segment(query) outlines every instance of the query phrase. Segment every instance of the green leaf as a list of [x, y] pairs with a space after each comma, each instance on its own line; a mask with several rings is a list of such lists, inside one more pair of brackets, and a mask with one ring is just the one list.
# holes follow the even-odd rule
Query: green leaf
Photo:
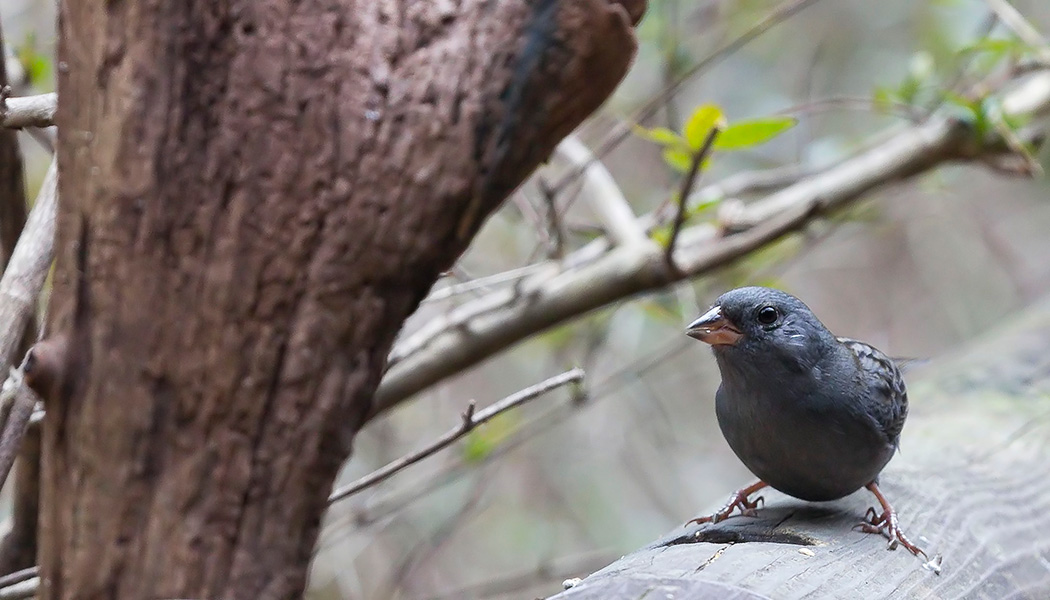
[[648, 128], [638, 125], [634, 125], [633, 130], [638, 136], [666, 147], [686, 147], [686, 142], [679, 134], [665, 127], [660, 127]]
[[715, 140], [713, 147], [718, 150], [736, 150], [748, 148], [765, 143], [793, 127], [797, 124], [797, 119], [790, 117], [766, 117], [739, 121], [733, 123], [723, 130]]
[[983, 53], [987, 53], [997, 57], [1001, 57], [1011, 53], [1020, 54], [1026, 53], [1032, 51], [1032, 46], [1017, 38], [982, 38], [974, 43], [959, 49], [958, 54]]
[[726, 120], [722, 110], [715, 104], [705, 104], [696, 108], [685, 123], [683, 130], [684, 137], [690, 149], [699, 151], [712, 128], [725, 125]]

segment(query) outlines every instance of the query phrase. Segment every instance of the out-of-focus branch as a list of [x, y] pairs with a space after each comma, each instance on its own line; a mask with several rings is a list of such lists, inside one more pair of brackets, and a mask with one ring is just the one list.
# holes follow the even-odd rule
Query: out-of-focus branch
[[25, 328], [34, 311], [53, 258], [56, 214], [57, 210], [57, 161], [52, 161], [27, 222], [0, 281], [0, 372], [5, 372], [10, 366], [22, 340]]
[[23, 600], [35, 597], [40, 587], [40, 581], [39, 577], [35, 576], [32, 578], [0, 588], [0, 600]]
[[612, 176], [602, 162], [596, 160], [590, 150], [575, 136], [569, 136], [562, 141], [555, 151], [582, 172], [582, 187], [581, 194], [588, 201], [607, 232], [610, 239], [617, 245], [635, 245], [652, 243], [639, 223], [628, 202]]
[[46, 175], [33, 208], [27, 220], [26, 226], [15, 247], [8, 265], [0, 279], [0, 373], [6, 373], [20, 345], [26, 325], [32, 315], [52, 261], [54, 252], [55, 225], [57, 210], [57, 162], [53, 161]]
[[[966, 122], [943, 115], [903, 129], [882, 142], [831, 167], [804, 178], [760, 200], [731, 212], [723, 211], [720, 225], [704, 224], [683, 229], [674, 254], [675, 270], [668, 269], [660, 248], [650, 245], [615, 247], [583, 262], [571, 254], [563, 262], [546, 262], [511, 289], [496, 290], [437, 317], [396, 343], [389, 360], [390, 366], [376, 394], [372, 412], [373, 416], [423, 389], [549, 327], [605, 305], [719, 268], [803, 226], [825, 212], [846, 206], [874, 188], [909, 177], [954, 160], [977, 160], [1005, 150], [1001, 140], [981, 145]], [[1036, 74], [1003, 97], [1003, 106], [1014, 114], [1022, 107], [1032, 117], [1050, 110], [1050, 71]], [[592, 244], [576, 252], [593, 252]]]
[[447, 447], [479, 426], [494, 418], [498, 415], [561, 386], [582, 381], [584, 374], [582, 369], [576, 368], [519, 391], [476, 413], [474, 411], [475, 404], [472, 400], [463, 416], [461, 424], [442, 435], [439, 439], [420, 450], [400, 458], [369, 474], [353, 482], [334, 491], [328, 499], [329, 504], [336, 502], [383, 481], [403, 469], [422, 460]]
[[46, 127], [54, 125], [57, 108], [57, 93], [48, 93], [39, 95], [7, 98], [0, 110], [0, 125], [9, 128]]
[[0, 542], [0, 573], [10, 572], [30, 566], [35, 563], [37, 551], [37, 531], [39, 511], [41, 441], [40, 421], [37, 417], [42, 415], [43, 411], [39, 411], [31, 417], [29, 426], [22, 441], [13, 479], [11, 527]]
[[0, 577], [0, 600], [12, 600], [30, 598], [34, 597], [39, 589], [40, 581], [38, 576], [39, 568], [34, 566]]
[[673, 271], [676, 267], [673, 258], [678, 237], [686, 220], [689, 197], [698, 178], [705, 160], [709, 154], [715, 140], [721, 131], [721, 126], [714, 126], [708, 133], [699, 150], [694, 154], [688, 171], [683, 179], [677, 200], [677, 207], [665, 253], [665, 260]]
[[21, 369], [14, 369], [4, 383], [0, 396], [0, 402], [9, 407], [9, 411], [5, 411], [7, 416], [0, 425], [0, 489], [4, 485], [16, 458], [23, 438], [29, 426], [30, 418], [39, 399], [36, 393], [26, 384]]
[[1006, 0], [985, 0], [985, 2], [1002, 23], [1008, 27], [1024, 42], [1036, 50], [1042, 60], [1050, 60], [1050, 47], [1048, 47], [1047, 42], [1036, 28], [1011, 4]]
[[3, 588], [32, 579], [37, 576], [39, 571], [38, 567], [35, 566], [17, 571], [0, 577], [0, 588]]

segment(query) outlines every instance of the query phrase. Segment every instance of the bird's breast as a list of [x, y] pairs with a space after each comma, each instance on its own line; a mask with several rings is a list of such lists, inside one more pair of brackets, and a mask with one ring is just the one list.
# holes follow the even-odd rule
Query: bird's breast
[[820, 501], [840, 498], [864, 486], [875, 478], [892, 456], [893, 448], [869, 421], [858, 415], [850, 403], [856, 400], [846, 397], [835, 397], [814, 386], [800, 384], [763, 386], [759, 389], [743, 386], [727, 386], [724, 381], [716, 396], [716, 413], [720, 427], [729, 445], [744, 464], [758, 477], [780, 491], [805, 500]]

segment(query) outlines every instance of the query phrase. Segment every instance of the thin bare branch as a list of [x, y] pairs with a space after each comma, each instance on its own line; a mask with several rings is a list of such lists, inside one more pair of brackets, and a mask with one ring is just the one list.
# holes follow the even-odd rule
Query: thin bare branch
[[559, 209], [557, 196], [550, 187], [549, 183], [541, 176], [537, 176], [537, 186], [545, 203], [547, 228], [549, 232], [549, 241], [547, 251], [548, 258], [560, 258], [564, 256], [565, 248], [565, 234]]
[[885, 108], [890, 115], [897, 116], [915, 123], [920, 122], [923, 116], [920, 110], [914, 106], [903, 102], [895, 101], [889, 101], [884, 106], [870, 97], [854, 96], [829, 96], [831, 97], [818, 98], [779, 110], [774, 114], [790, 115], [818, 113], [836, 110], [865, 112], [874, 113], [878, 110]]
[[536, 272], [542, 265], [532, 264], [494, 274], [490, 276], [480, 277], [461, 283], [453, 284], [436, 290], [424, 299], [422, 303], [430, 303], [449, 299], [462, 294], [487, 291], [493, 287], [501, 284], [510, 283]]
[[674, 261], [674, 252], [681, 229], [686, 220], [688, 200], [704, 163], [710, 152], [714, 142], [722, 130], [719, 126], [714, 126], [708, 133], [698, 151], [693, 155], [689, 169], [682, 182], [677, 198], [677, 210], [671, 226], [671, 231], [665, 253], [665, 259], [669, 267], [676, 269]]
[[448, 431], [428, 446], [394, 461], [353, 482], [334, 491], [329, 498], [329, 504], [339, 501], [380, 482], [409, 466], [426, 458], [447, 447], [477, 427], [487, 422], [500, 414], [564, 385], [582, 382], [585, 373], [580, 369], [576, 368], [550, 378], [513, 394], [480, 411], [475, 414], [473, 400], [468, 406], [460, 425]]
[[39, 95], [7, 98], [3, 106], [0, 106], [0, 123], [3, 127], [19, 129], [29, 127], [48, 127], [55, 124], [55, 116], [57, 109], [57, 94], [53, 93]]

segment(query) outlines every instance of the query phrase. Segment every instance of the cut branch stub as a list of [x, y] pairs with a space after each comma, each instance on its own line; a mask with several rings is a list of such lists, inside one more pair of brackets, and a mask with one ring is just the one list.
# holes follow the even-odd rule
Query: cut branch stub
[[439, 3], [346, 0], [329, 7], [272, 0], [146, 5], [66, 0], [61, 7], [58, 137], [62, 201], [50, 331], [70, 340], [65, 377], [47, 410], [41, 544], [42, 589], [46, 598], [113, 597], [292, 598], [300, 593], [332, 481], [366, 415], [395, 333], [438, 276], [455, 261], [484, 220], [565, 135], [602, 102], [625, 72], [635, 47], [631, 26], [645, 3], [598, 0], [518, 0]]

